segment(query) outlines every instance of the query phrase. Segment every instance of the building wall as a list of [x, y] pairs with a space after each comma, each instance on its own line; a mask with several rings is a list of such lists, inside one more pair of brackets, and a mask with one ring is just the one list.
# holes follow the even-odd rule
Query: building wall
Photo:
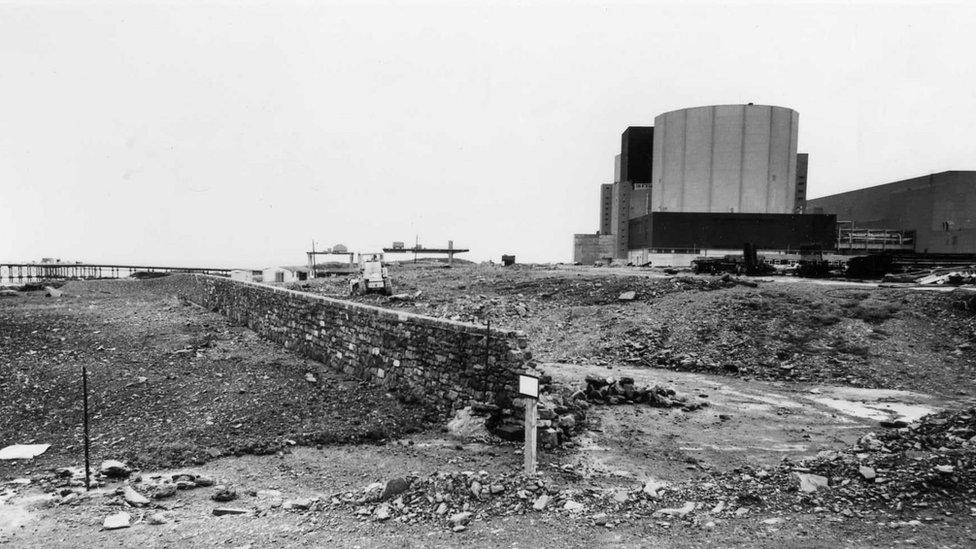
[[651, 194], [650, 207], [653, 212], [687, 212], [794, 213], [797, 160], [798, 113], [788, 108], [758, 105], [723, 105], [684, 109], [661, 114], [655, 118], [652, 163], [652, 183], [655, 191]]
[[328, 368], [402, 392], [409, 392], [434, 408], [450, 411], [477, 402], [493, 402], [498, 395], [514, 396], [518, 374], [526, 372], [531, 360], [526, 336], [520, 332], [492, 329], [488, 339], [485, 327], [397, 311], [254, 283], [240, 282], [214, 276], [181, 274], [148, 281], [160, 289], [169, 289], [195, 303], [217, 312], [302, 355], [321, 362]]
[[807, 175], [809, 155], [806, 153], [798, 153], [796, 163], [797, 167], [796, 172], [796, 195], [794, 213], [804, 213], [806, 209]]
[[627, 256], [627, 246], [629, 230], [630, 211], [631, 197], [632, 191], [630, 183], [624, 181], [615, 183], [613, 187], [613, 202], [612, 225], [615, 250], [614, 257], [620, 259], [625, 259]]
[[611, 260], [617, 258], [617, 240], [616, 235], [590, 234], [574, 234], [574, 243], [573, 262], [580, 263], [586, 265], [591, 265], [599, 261], [609, 262]]
[[653, 212], [645, 216], [630, 221], [629, 250], [641, 249], [662, 250], [727, 249], [741, 249], [744, 243], [750, 243], [758, 248], [780, 250], [798, 248], [804, 245], [818, 245], [825, 249], [834, 249], [836, 242], [836, 218], [830, 215], [709, 213], [701, 212]]
[[599, 232], [602, 234], [612, 234], [612, 217], [613, 195], [613, 184], [602, 184], [600, 191], [600, 215]]
[[948, 171], [809, 200], [806, 211], [836, 214], [838, 222], [853, 221], [855, 228], [868, 228], [916, 231], [916, 251], [932, 253], [976, 253], [976, 171]]

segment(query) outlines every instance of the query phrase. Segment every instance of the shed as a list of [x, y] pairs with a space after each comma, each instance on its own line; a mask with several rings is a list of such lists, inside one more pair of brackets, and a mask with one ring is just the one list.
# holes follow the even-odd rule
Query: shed
[[286, 283], [307, 280], [309, 271], [307, 267], [287, 266], [268, 267], [262, 271], [262, 278], [264, 283], [273, 283], [271, 282]]

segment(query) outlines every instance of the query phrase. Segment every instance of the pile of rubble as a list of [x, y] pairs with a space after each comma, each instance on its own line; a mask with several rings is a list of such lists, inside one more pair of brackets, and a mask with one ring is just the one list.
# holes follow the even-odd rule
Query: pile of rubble
[[946, 268], [922, 271], [917, 271], [895, 274], [886, 275], [883, 280], [885, 282], [904, 283], [913, 283], [921, 285], [947, 285], [951, 286], [976, 285], [976, 265], [965, 268]]
[[620, 523], [652, 519], [663, 525], [674, 519], [706, 526], [713, 520], [758, 516], [768, 525], [783, 521], [779, 516], [802, 511], [835, 515], [839, 519], [867, 516], [889, 527], [914, 526], [942, 515], [960, 513], [976, 514], [976, 409], [934, 415], [908, 427], [863, 436], [857, 444], [841, 451], [826, 451], [811, 459], [799, 462], [783, 461], [778, 467], [767, 469], [748, 467], [670, 486], [653, 480], [628, 488], [562, 488], [555, 480], [514, 475], [490, 475], [484, 471], [438, 472], [428, 477], [415, 476], [371, 485], [361, 491], [334, 495], [330, 504], [350, 506], [362, 520], [436, 523], [457, 530], [480, 517], [550, 512], [574, 515], [593, 524], [610, 527]]
[[874, 513], [897, 516], [907, 513], [931, 513], [946, 514], [966, 512], [976, 515], [976, 408], [951, 413], [945, 412], [927, 417], [910, 426], [889, 430], [879, 435], [870, 432], [852, 446], [841, 451], [823, 451], [817, 457], [796, 463], [786, 460], [772, 470], [748, 468], [717, 475], [712, 482], [678, 488], [668, 496], [677, 500], [690, 499], [724, 501], [766, 510], [809, 510], [851, 517]]
[[663, 408], [680, 407], [686, 411], [692, 411], [707, 406], [707, 402], [688, 402], [687, 397], [677, 395], [674, 390], [658, 386], [636, 388], [634, 379], [630, 377], [623, 377], [617, 380], [593, 376], [586, 376], [586, 389], [575, 394], [575, 398], [583, 398], [592, 404], [646, 404], [652, 407]]
[[[586, 411], [589, 406], [587, 402], [571, 397], [568, 390], [564, 389], [560, 392], [545, 392], [541, 394], [537, 404], [537, 444], [544, 449], [553, 449], [566, 444], [586, 426]], [[524, 440], [524, 401], [518, 400], [498, 405], [473, 406], [474, 413], [486, 416], [486, 427], [488, 431], [502, 439], [516, 442]]]

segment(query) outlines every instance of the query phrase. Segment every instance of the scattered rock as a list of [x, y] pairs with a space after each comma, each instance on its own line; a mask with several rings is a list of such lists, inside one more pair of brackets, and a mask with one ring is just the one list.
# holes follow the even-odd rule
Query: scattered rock
[[687, 501], [681, 508], [665, 508], [655, 511], [652, 516], [656, 517], [665, 516], [670, 516], [683, 517], [696, 509], [696, 502]]
[[876, 471], [871, 467], [861, 465], [858, 469], [860, 475], [866, 480], [874, 480], [876, 477]]
[[450, 516], [448, 520], [452, 524], [456, 526], [461, 525], [465, 525], [469, 522], [473, 515], [473, 513], [469, 512], [460, 512]]
[[46, 296], [49, 297], [59, 298], [62, 297], [63, 293], [62, 291], [53, 287], [49, 286], [45, 286]]
[[165, 524], [169, 522], [168, 518], [162, 513], [152, 513], [147, 519], [147, 523], [151, 525], [160, 525]]
[[410, 483], [407, 479], [401, 478], [394, 478], [387, 482], [381, 494], [381, 500], [387, 500], [405, 492], [410, 488]]
[[236, 490], [218, 484], [215, 491], [211, 496], [211, 500], [219, 502], [228, 502], [237, 499], [237, 495]]
[[533, 509], [537, 511], [541, 511], [546, 508], [550, 500], [550, 496], [546, 495], [541, 495], [543, 496], [538, 497], [533, 504]]
[[123, 489], [123, 497], [126, 502], [135, 507], [141, 507], [149, 504], [150, 500], [138, 492], [130, 486], [126, 485]]
[[564, 510], [575, 513], [576, 512], [580, 512], [584, 510], [584, 504], [571, 500], [567, 500], [563, 507]]
[[390, 519], [392, 515], [390, 506], [387, 504], [382, 504], [377, 507], [373, 514], [374, 519], [381, 522]]
[[104, 460], [101, 464], [99, 469], [101, 474], [109, 478], [127, 478], [131, 473], [131, 469], [123, 462], [115, 460]]
[[128, 528], [130, 525], [131, 515], [126, 512], [120, 512], [107, 516], [103, 521], [103, 528], [106, 530], [111, 530], [124, 528]]
[[815, 492], [822, 487], [828, 487], [829, 483], [827, 477], [819, 475], [804, 473], [795, 473], [800, 482], [800, 491], [807, 493], [811, 493]]
[[618, 301], [632, 301], [636, 299], [636, 291], [627, 291], [622, 293], [618, 297]]

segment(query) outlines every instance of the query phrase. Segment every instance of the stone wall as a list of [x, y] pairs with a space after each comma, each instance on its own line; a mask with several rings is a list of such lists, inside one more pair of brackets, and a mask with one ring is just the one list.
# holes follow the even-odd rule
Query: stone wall
[[529, 371], [531, 355], [527, 350], [527, 337], [520, 332], [492, 329], [489, 337], [485, 327], [382, 308], [259, 284], [232, 280], [215, 276], [180, 274], [158, 280], [190, 301], [224, 315], [236, 323], [247, 326], [260, 335], [298, 353], [321, 362], [331, 369], [417, 397], [442, 410], [456, 409], [470, 404], [494, 402], [499, 395], [515, 396], [518, 373]]

